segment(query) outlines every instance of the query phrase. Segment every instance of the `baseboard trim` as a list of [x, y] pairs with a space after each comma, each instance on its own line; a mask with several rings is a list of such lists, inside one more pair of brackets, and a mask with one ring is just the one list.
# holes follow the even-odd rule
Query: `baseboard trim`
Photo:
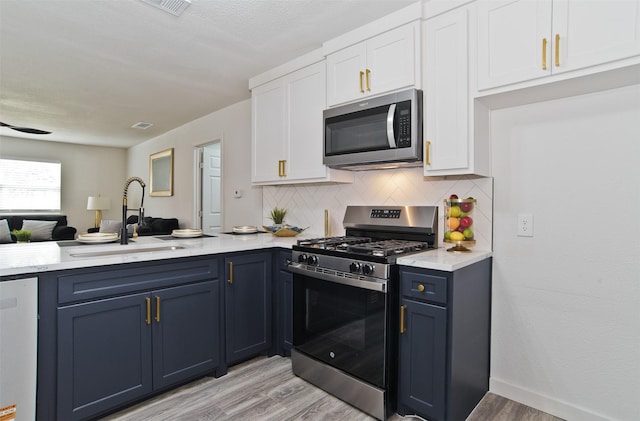
[[489, 384], [489, 390], [493, 393], [534, 408], [538, 410], [543, 411], [566, 420], [595, 421], [611, 421], [612, 418], [594, 412], [576, 405], [556, 399], [537, 392], [508, 383], [491, 376]]

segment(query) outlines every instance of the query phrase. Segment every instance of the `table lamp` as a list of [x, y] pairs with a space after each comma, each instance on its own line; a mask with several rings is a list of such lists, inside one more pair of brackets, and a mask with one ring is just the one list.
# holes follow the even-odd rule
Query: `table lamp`
[[95, 210], [95, 228], [99, 228], [102, 217], [102, 210], [110, 210], [110, 199], [106, 197], [94, 196], [89, 196], [87, 204], [87, 210]]

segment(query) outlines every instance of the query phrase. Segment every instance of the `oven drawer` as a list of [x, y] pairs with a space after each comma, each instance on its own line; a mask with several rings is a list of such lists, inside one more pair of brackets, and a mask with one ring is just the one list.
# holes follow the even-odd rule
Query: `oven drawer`
[[446, 305], [447, 301], [447, 277], [416, 272], [404, 268], [401, 272], [401, 295], [405, 297], [410, 297], [420, 300], [444, 304]]

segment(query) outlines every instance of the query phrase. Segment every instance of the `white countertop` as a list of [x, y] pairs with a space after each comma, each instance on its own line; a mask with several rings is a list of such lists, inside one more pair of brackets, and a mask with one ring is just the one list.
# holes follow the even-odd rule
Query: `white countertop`
[[[0, 277], [17, 277], [51, 271], [157, 260], [255, 250], [277, 247], [290, 249], [301, 237], [277, 237], [270, 234], [236, 235], [220, 234], [215, 237], [206, 237], [183, 239], [178, 238], [166, 240], [158, 237], [139, 237], [127, 245], [116, 243], [89, 245], [80, 244], [61, 247], [56, 241], [36, 242], [25, 244], [0, 244]], [[397, 263], [403, 265], [447, 271], [453, 271], [491, 256], [491, 251], [473, 250], [469, 253], [448, 253], [445, 248], [438, 249], [397, 259]], [[128, 253], [103, 256], [78, 256], [85, 253], [120, 251], [127, 249]], [[177, 250], [151, 250], [139, 253], [140, 250], [172, 246], [185, 247]]]
[[442, 247], [437, 249], [417, 254], [413, 254], [405, 257], [398, 258], [396, 262], [401, 265], [414, 267], [447, 271], [451, 272], [493, 256], [491, 250], [483, 250], [472, 248], [470, 252], [448, 252], [447, 248], [451, 248], [452, 244], [447, 244], [446, 247]]

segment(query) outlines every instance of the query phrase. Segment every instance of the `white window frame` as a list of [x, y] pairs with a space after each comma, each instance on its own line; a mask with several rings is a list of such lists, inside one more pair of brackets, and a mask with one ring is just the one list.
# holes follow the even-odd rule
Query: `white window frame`
[[60, 161], [53, 161], [33, 159], [2, 157], [0, 161], [0, 212], [27, 212], [50, 211], [59, 212], [61, 208], [61, 199], [62, 165]]

